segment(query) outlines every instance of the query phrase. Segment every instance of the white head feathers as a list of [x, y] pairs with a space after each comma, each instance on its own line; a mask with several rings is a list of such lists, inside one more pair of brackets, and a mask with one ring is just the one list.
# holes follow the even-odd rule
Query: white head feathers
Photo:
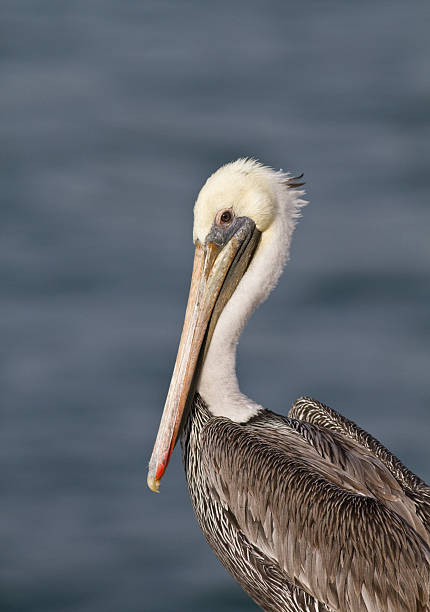
[[194, 210], [194, 229], [193, 236], [194, 242], [198, 239], [203, 244], [211, 228], [217, 213], [224, 208], [232, 208], [236, 217], [247, 216], [255, 222], [258, 229], [263, 232], [268, 229], [278, 215], [282, 215], [288, 223], [288, 233], [285, 239], [289, 239], [297, 219], [300, 215], [300, 208], [307, 203], [301, 197], [305, 192], [292, 189], [291, 175], [282, 171], [276, 171], [253, 159], [242, 158], [221, 167], [207, 179], [198, 196]]

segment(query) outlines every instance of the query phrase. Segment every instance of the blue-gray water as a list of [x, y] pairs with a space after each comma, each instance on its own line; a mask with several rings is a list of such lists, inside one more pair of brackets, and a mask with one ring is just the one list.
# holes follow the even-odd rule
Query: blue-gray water
[[1, 150], [0, 263], [2, 303], [1, 330], [2, 343], [0, 452], [3, 480], [0, 513], [0, 609], [9, 612], [105, 612], [242, 611], [256, 609], [219, 564], [201, 536], [188, 499], [180, 458], [176, 452], [157, 497], [146, 489], [146, 470], [175, 355], [192, 268], [192, 203], [205, 177], [221, 163], [250, 154], [273, 166], [305, 173], [310, 203], [295, 235], [290, 265], [275, 293], [250, 322], [240, 347], [239, 366], [242, 389], [271, 409], [286, 413], [292, 400], [302, 394], [314, 395], [370, 430], [424, 478], [430, 479], [430, 326], [429, 322], [430, 196], [430, 8], [427, 2], [265, 2], [33, 1], [2, 1], [0, 120]]

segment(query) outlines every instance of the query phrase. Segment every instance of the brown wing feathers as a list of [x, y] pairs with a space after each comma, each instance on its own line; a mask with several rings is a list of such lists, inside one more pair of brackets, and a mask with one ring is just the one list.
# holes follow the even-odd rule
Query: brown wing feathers
[[[202, 430], [202, 464], [215, 496], [234, 517], [240, 529], [249, 541], [271, 559], [275, 560], [293, 583], [334, 610], [429, 610], [430, 558], [429, 550], [422, 538], [406, 519], [414, 512], [408, 507], [402, 514], [392, 509], [403, 502], [404, 492], [382, 463], [365, 448], [361, 458], [352, 441], [340, 444], [340, 434], [322, 431], [318, 439], [316, 428], [308, 427], [305, 435], [275, 415], [264, 413], [264, 417], [257, 418], [247, 425], [239, 425], [222, 418], [211, 418]], [[308, 442], [313, 438], [315, 447]], [[364, 476], [364, 484], [358, 480]]]

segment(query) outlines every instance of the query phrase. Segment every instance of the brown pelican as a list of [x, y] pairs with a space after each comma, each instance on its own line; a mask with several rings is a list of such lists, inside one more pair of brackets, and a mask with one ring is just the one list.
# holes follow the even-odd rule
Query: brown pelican
[[196, 201], [194, 223], [195, 258], [186, 315], [175, 366], [149, 468], [148, 486], [156, 492], [179, 434], [190, 495], [200, 526], [218, 558], [255, 602], [267, 611], [430, 611], [430, 488], [369, 434], [327, 406], [309, 398], [297, 399], [286, 418], [266, 410], [240, 392], [235, 371], [236, 347], [241, 330], [253, 310], [268, 296], [278, 279], [288, 255], [292, 233], [304, 201], [299, 182], [282, 171], [277, 172], [253, 160], [241, 159], [222, 167], [207, 180]]

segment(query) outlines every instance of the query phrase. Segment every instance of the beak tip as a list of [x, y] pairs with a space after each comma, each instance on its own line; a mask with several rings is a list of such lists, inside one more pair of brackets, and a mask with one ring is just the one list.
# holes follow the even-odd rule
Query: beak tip
[[148, 474], [147, 480], [147, 484], [150, 490], [156, 493], [160, 492], [159, 491], [160, 485], [160, 480], [159, 480], [155, 478], [150, 474]]

